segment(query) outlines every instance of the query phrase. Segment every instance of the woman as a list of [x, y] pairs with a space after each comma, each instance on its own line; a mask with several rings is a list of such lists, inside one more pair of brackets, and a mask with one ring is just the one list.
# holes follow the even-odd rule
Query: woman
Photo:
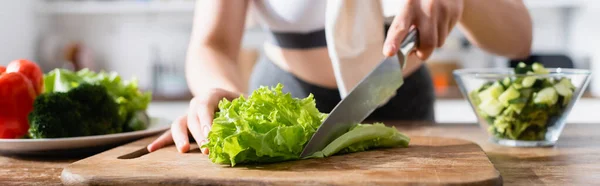
[[[297, 97], [305, 97], [310, 93], [314, 94], [320, 112], [329, 112], [339, 102], [340, 98], [327, 49], [323, 32], [325, 11], [326, 0], [293, 0], [289, 1], [267, 0], [206, 0], [197, 2], [193, 31], [186, 61], [186, 76], [191, 90], [195, 97], [191, 101], [188, 113], [175, 120], [171, 129], [147, 147], [150, 152], [175, 142], [178, 151], [183, 153], [189, 151], [188, 130], [199, 145], [205, 143], [218, 102], [223, 98], [233, 99], [248, 91], [238, 73], [236, 65], [245, 23], [247, 11], [252, 4], [263, 24], [274, 36], [265, 46], [266, 59], [257, 63], [250, 81], [250, 91], [262, 85], [272, 86], [283, 82], [286, 91]], [[382, 51], [384, 56], [393, 56], [410, 27], [415, 27], [419, 32], [419, 45], [414, 54], [409, 55], [405, 74], [405, 83], [388, 103], [377, 109], [369, 119], [422, 120], [433, 120], [433, 105], [434, 97], [432, 84], [428, 71], [423, 63], [437, 47], [441, 47], [450, 31], [457, 23], [471, 43], [491, 53], [514, 59], [524, 58], [529, 55], [532, 37], [531, 19], [522, 0], [404, 0], [388, 29]], [[203, 154], [208, 154], [208, 149], [202, 149]], [[297, 31], [286, 29], [294, 26]]]

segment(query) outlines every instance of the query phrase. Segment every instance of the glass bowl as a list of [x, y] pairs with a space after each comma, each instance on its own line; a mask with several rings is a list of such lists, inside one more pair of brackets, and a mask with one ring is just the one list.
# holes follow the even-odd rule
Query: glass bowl
[[[565, 125], [567, 117], [573, 106], [581, 97], [589, 82], [591, 74], [589, 70], [556, 68], [547, 68], [549, 74], [515, 74], [512, 68], [495, 68], [491, 69], [460, 69], [452, 72], [463, 95], [469, 102], [478, 119], [480, 125], [490, 137], [490, 141], [504, 146], [523, 147], [553, 146], [557, 141]], [[572, 82], [570, 86], [557, 85], [563, 80]], [[525, 79], [534, 80], [533, 83], [525, 83]], [[568, 87], [570, 91], [564, 91], [564, 87]], [[517, 94], [509, 94], [509, 90]], [[554, 90], [542, 90], [548, 88]], [[485, 93], [485, 89], [491, 89]], [[554, 94], [546, 94], [548, 91]], [[553, 99], [544, 99], [549, 97]], [[520, 86], [526, 84], [528, 86]]]

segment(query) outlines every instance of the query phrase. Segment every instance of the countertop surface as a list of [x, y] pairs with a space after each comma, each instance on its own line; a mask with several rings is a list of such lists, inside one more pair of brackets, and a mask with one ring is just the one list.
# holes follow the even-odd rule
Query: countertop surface
[[[512, 148], [500, 146], [488, 142], [486, 135], [477, 125], [464, 123], [437, 125], [429, 123], [407, 122], [386, 122], [386, 124], [394, 125], [401, 131], [409, 135], [453, 137], [474, 141], [482, 147], [494, 165], [500, 172], [505, 185], [525, 184], [530, 185], [534, 184], [579, 185], [600, 185], [600, 133], [600, 125], [572, 124], [567, 125], [557, 145], [553, 147], [539, 148]], [[0, 156], [0, 185], [60, 185], [60, 175], [62, 168], [73, 162], [86, 157], [85, 156], [65, 158], [5, 156]]]

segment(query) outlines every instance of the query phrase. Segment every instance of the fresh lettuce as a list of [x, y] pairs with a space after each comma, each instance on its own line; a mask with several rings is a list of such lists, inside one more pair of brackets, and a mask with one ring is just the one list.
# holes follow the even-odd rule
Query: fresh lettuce
[[[282, 93], [283, 86], [280, 84], [273, 88], [262, 87], [254, 91], [248, 98], [240, 97], [231, 101], [224, 99], [219, 104], [219, 111], [216, 113], [211, 131], [208, 136], [209, 142], [202, 147], [209, 148], [209, 158], [215, 163], [234, 165], [244, 163], [266, 163], [300, 159], [300, 155], [304, 147], [320, 125], [327, 115], [319, 112], [312, 95], [302, 99], [294, 98], [288, 93]], [[312, 158], [329, 156], [339, 152], [345, 153], [362, 151], [378, 147], [408, 146], [409, 138], [401, 134], [394, 128], [387, 127], [381, 124], [373, 125], [357, 125], [350, 131], [337, 139], [322, 151], [314, 154]]]
[[410, 138], [401, 133], [394, 127], [387, 127], [381, 123], [377, 123], [373, 124], [359, 124], [346, 133], [339, 137], [324, 148], [322, 151], [314, 153], [311, 157], [316, 157], [318, 158], [330, 156], [337, 153], [343, 154], [344, 153], [348, 153], [364, 151], [374, 148], [397, 147], [395, 146], [407, 147], [410, 140]]
[[124, 131], [129, 131], [145, 129], [148, 123], [133, 122], [138, 116], [140, 112], [145, 112], [151, 100], [151, 92], [143, 92], [139, 90], [137, 80], [125, 81], [115, 72], [94, 72], [88, 69], [85, 69], [75, 72], [65, 69], [56, 69], [44, 75], [44, 92], [66, 92], [76, 87], [81, 83], [98, 84], [106, 87], [107, 91], [115, 100], [119, 106], [119, 116], [120, 116], [124, 126]]

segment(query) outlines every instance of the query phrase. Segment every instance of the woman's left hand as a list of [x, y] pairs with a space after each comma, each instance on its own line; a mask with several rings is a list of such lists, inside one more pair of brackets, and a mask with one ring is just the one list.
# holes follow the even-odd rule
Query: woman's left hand
[[462, 14], [463, 8], [463, 0], [405, 0], [403, 5], [394, 19], [388, 31], [386, 40], [383, 49], [383, 54], [388, 57], [396, 54], [399, 49], [400, 44], [407, 34], [409, 30], [413, 27], [417, 28], [419, 35], [419, 45], [416, 50], [417, 57], [421, 60], [426, 60], [432, 53], [434, 49], [442, 46], [448, 34], [459, 20]]

